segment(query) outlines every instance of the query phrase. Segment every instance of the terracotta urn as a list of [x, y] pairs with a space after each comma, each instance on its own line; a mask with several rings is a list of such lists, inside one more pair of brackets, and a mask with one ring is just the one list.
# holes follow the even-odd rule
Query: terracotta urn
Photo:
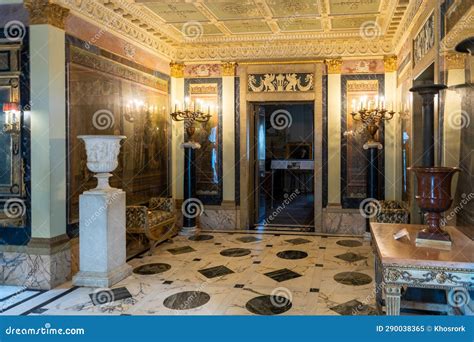
[[97, 186], [94, 190], [108, 190], [113, 189], [109, 184], [109, 179], [112, 175], [111, 173], [118, 167], [118, 157], [120, 150], [120, 141], [126, 138], [126, 136], [112, 135], [82, 135], [77, 137], [84, 141], [87, 155], [87, 166], [90, 171], [96, 173], [95, 177], [97, 178], [98, 182]]
[[442, 217], [442, 213], [451, 207], [453, 200], [451, 196], [451, 186], [452, 178], [455, 173], [461, 170], [455, 167], [411, 167], [407, 169], [414, 172], [417, 180], [417, 192], [415, 197], [418, 205], [422, 211], [426, 214], [426, 221], [428, 228], [424, 229], [418, 234], [418, 238], [445, 241], [450, 241], [449, 234], [441, 229], [440, 225], [440, 221]]

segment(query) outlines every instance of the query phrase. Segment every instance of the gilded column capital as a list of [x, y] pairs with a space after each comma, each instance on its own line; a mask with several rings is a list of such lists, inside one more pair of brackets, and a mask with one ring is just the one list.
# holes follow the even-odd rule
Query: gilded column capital
[[445, 67], [447, 70], [458, 69], [464, 69], [465, 67], [465, 55], [460, 53], [447, 53], [445, 57]]
[[328, 74], [339, 74], [341, 73], [342, 65], [342, 59], [327, 59], [326, 58], [325, 63], [327, 66]]
[[235, 72], [236, 64], [235, 62], [226, 62], [221, 64], [221, 72], [222, 76], [235, 76]]
[[57, 4], [52, 3], [48, 0], [24, 0], [24, 6], [28, 9], [30, 16], [30, 25], [37, 25], [46, 24], [54, 26], [60, 29], [64, 30], [65, 26], [65, 21], [69, 14], [69, 9], [64, 8]]
[[170, 65], [170, 76], [172, 77], [179, 78], [183, 78], [184, 76], [184, 69], [185, 65], [182, 63], [175, 62], [171, 62]]
[[397, 57], [395, 56], [384, 56], [384, 68], [385, 72], [395, 72], [397, 69]]

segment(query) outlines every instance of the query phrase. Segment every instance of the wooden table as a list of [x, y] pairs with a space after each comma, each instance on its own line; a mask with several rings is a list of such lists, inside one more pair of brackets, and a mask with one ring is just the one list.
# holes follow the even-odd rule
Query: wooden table
[[[454, 227], [444, 227], [450, 234], [453, 242], [451, 250], [446, 250], [422, 247], [415, 247], [415, 241], [417, 232], [426, 226], [419, 225], [403, 224], [371, 223], [371, 229], [375, 258], [375, 268], [377, 307], [381, 312], [382, 289], [385, 293], [386, 311], [387, 315], [400, 315], [401, 287], [434, 288], [450, 290], [455, 288], [463, 291], [474, 288], [474, 242]], [[393, 239], [393, 234], [399, 231], [405, 227], [410, 234], [410, 241], [405, 237], [399, 240]]]

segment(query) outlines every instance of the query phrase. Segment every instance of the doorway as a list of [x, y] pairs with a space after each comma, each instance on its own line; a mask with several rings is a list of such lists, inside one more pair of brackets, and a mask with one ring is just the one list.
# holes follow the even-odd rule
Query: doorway
[[255, 170], [254, 174], [255, 188], [255, 228], [260, 229], [309, 231], [314, 231], [314, 104], [310, 102], [271, 102], [254, 104], [255, 134]]

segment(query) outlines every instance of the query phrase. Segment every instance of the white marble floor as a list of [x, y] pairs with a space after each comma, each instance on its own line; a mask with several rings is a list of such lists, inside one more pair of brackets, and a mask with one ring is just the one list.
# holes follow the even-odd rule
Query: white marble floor
[[[250, 315], [258, 314], [305, 315], [358, 315], [375, 314], [375, 302], [373, 264], [373, 255], [369, 243], [357, 238], [337, 237], [275, 233], [258, 234], [202, 232], [201, 237], [209, 240], [193, 241], [182, 235], [159, 246], [152, 256], [144, 255], [128, 262], [135, 268], [150, 264], [160, 264], [144, 267], [145, 274], [134, 273], [110, 289], [74, 288], [68, 283], [53, 291], [49, 291], [36, 298], [29, 307], [27, 302], [3, 314], [54, 315]], [[43, 302], [39, 301], [41, 296], [48, 299]]]

